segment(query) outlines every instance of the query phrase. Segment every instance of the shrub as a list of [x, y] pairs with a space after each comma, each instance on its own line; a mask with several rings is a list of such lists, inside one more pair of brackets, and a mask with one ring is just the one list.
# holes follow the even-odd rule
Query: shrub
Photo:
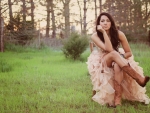
[[78, 59], [79, 57], [80, 59], [81, 54], [85, 51], [89, 43], [88, 40], [89, 39], [85, 36], [83, 36], [76, 33], [72, 33], [70, 37], [64, 41], [63, 45], [63, 49], [62, 50], [66, 58], [70, 58], [74, 60]]

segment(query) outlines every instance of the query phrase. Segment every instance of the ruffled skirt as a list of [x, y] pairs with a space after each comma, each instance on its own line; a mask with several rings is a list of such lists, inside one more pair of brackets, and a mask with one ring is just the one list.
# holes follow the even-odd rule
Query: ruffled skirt
[[[93, 91], [94, 89], [96, 92], [96, 94], [91, 98], [95, 101], [102, 105], [107, 104], [113, 105], [114, 101], [114, 93], [115, 95], [114, 85], [113, 80], [114, 82], [114, 72], [113, 68], [111, 68], [107, 67], [105, 60], [103, 58], [106, 53], [105, 53], [101, 51], [95, 50], [89, 55], [87, 63], [88, 69], [93, 87]], [[135, 80], [133, 79], [128, 75], [124, 73], [123, 78], [123, 80], [121, 84], [123, 90], [122, 94], [122, 98], [125, 99], [132, 101], [137, 101], [142, 102], [146, 104], [149, 104], [150, 100], [149, 98], [146, 94], [146, 88], [141, 86], [137, 84]], [[135, 69], [141, 76], [145, 76], [143, 74], [143, 70], [138, 64], [138, 62], [135, 62], [133, 56], [128, 59], [127, 59], [133, 69]], [[123, 49], [120, 48], [119, 51], [122, 53], [124, 53]]]

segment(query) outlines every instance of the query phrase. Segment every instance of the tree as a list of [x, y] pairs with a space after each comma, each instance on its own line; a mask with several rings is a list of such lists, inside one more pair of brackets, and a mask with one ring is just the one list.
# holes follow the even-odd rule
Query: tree
[[2, 5], [3, 5], [1, 1], [1, 0], [0, 1], [0, 51], [3, 52], [4, 52], [4, 45], [3, 32], [4, 25], [4, 21], [2, 17], [2, 8], [3, 10]]
[[83, 27], [83, 34], [86, 34], [86, 26], [87, 28], [86, 15], [87, 9], [86, 5], [87, 1], [85, 0], [84, 1], [84, 9], [83, 7], [84, 11], [83, 24], [84, 22]]
[[10, 32], [13, 32], [13, 28], [14, 30], [13, 25], [13, 17], [12, 8], [12, 4], [11, 0], [8, 0], [9, 12], [9, 17], [10, 23], [9, 21], [10, 27]]
[[99, 3], [100, 13], [102, 13], [102, 0], [99, 0]]
[[143, 21], [144, 22], [143, 27], [144, 25], [147, 31], [150, 30], [150, 7], [149, 9], [150, 5], [150, 1], [148, 0], [143, 0], [143, 4], [144, 8], [143, 9], [143, 14], [142, 12], [143, 16], [144, 14]]
[[[49, 34], [50, 34], [50, 30], [51, 26], [50, 25], [51, 21], [49, 20], [52, 20], [52, 37], [54, 38], [56, 35], [56, 30], [55, 19], [55, 15], [54, 11], [55, 13], [54, 9], [54, 5], [53, 0], [44, 0], [46, 1], [40, 0], [40, 3], [41, 5], [46, 7], [47, 14], [46, 17], [46, 24], [47, 22], [46, 27], [46, 37], [50, 37]], [[52, 17], [51, 19], [49, 18]]]
[[97, 0], [94, 0], [95, 6], [95, 21], [97, 17]]
[[62, 0], [64, 10], [63, 14], [65, 18], [65, 36], [67, 39], [70, 35], [70, 9], [69, 8], [70, 0]]
[[26, 1], [25, 0], [21, 0], [22, 2], [22, 8], [23, 20], [23, 25], [22, 29], [25, 30], [26, 22], [26, 11], [27, 13], [26, 6]]
[[4, 45], [3, 32], [4, 25], [4, 21], [2, 17], [0, 17], [0, 43], [1, 47], [0, 45], [0, 51], [3, 52], [4, 52]]
[[31, 17], [32, 27], [34, 30], [34, 12], [35, 6], [33, 0], [30, 0], [31, 8]]
[[52, 38], [55, 38], [56, 36], [56, 29], [55, 20], [54, 7], [53, 0], [50, 0], [50, 5], [52, 18], [51, 21], [52, 19]]
[[46, 22], [47, 20], [46, 29], [46, 37], [49, 37], [50, 25], [50, 11], [51, 13], [50, 8], [50, 0], [46, 0], [47, 5], [46, 3], [47, 13], [47, 17]]
[[[79, 6], [79, 10], [80, 14], [79, 13], [80, 19], [79, 23], [80, 21], [80, 28], [82, 32], [83, 30], [83, 23], [82, 25], [83, 21], [82, 16], [81, 7], [82, 7], [79, 0], [77, 0], [78, 6]], [[76, 22], [77, 22], [77, 21], [76, 20]]]

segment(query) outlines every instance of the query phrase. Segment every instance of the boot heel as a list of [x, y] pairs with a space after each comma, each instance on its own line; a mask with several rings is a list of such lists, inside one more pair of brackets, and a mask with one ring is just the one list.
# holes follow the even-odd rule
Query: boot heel
[[147, 83], [148, 81], [149, 83], [150, 77], [146, 76], [144, 82], [144, 84], [140, 86], [144, 87]]

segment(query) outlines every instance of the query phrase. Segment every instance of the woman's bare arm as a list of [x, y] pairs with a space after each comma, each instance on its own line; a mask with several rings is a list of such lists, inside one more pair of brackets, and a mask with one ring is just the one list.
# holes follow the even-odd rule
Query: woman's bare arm
[[114, 50], [112, 46], [111, 42], [105, 30], [100, 26], [98, 27], [100, 28], [98, 28], [100, 32], [104, 33], [103, 34], [103, 38], [104, 36], [105, 43], [102, 42], [98, 36], [97, 33], [94, 33], [91, 38], [96, 45], [104, 50], [108, 52], [110, 52]]
[[127, 58], [128, 58], [132, 56], [132, 52], [130, 48], [129, 44], [126, 37], [124, 33], [120, 31], [118, 31], [120, 41], [123, 48], [125, 52], [124, 57]]
[[105, 50], [105, 48], [104, 44], [99, 38], [97, 35], [97, 33], [94, 33], [91, 37], [92, 41], [100, 48], [104, 50]]
[[107, 34], [105, 30], [103, 33], [103, 36], [105, 41], [104, 46], [105, 44], [105, 50], [108, 52], [110, 52], [114, 50], [112, 45], [110, 39]]
[[105, 41], [104, 45], [105, 47], [105, 51], [110, 52], [114, 50], [109, 37], [108, 36], [106, 32], [102, 27], [101, 25], [98, 25], [97, 28], [103, 35]]

